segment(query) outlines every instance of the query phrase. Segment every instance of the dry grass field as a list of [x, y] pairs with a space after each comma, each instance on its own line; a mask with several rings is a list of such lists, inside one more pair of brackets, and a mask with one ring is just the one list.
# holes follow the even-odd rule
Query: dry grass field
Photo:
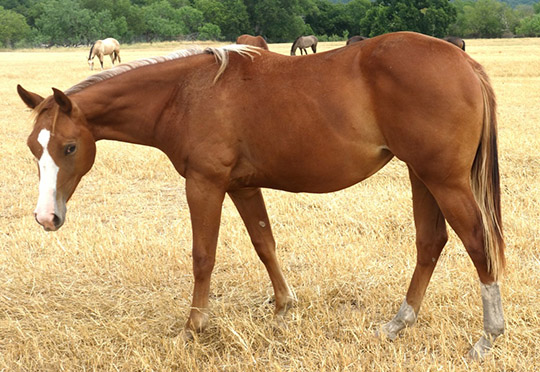
[[[192, 289], [190, 220], [184, 196], [184, 183], [163, 154], [154, 149], [114, 142], [99, 142], [96, 162], [70, 201], [65, 226], [56, 233], [47, 233], [35, 223], [32, 213], [38, 194], [37, 166], [25, 143], [31, 128], [30, 113], [16, 94], [16, 84], [46, 96], [52, 87], [67, 89], [91, 74], [86, 63], [88, 48], [11, 51], [0, 51], [0, 371], [473, 371], [540, 371], [540, 39], [467, 40], [468, 52], [486, 67], [498, 97], [502, 198], [507, 246], [508, 269], [502, 288], [507, 330], [484, 363], [469, 362], [464, 356], [482, 332], [482, 311], [478, 277], [460, 241], [452, 234], [435, 271], [416, 325], [392, 343], [374, 337], [374, 330], [393, 317], [403, 300], [415, 263], [414, 230], [410, 188], [406, 168], [396, 159], [369, 180], [344, 191], [326, 195], [294, 194], [270, 190], [264, 191], [283, 269], [299, 301], [289, 314], [287, 329], [276, 329], [272, 321], [272, 288], [263, 265], [259, 262], [236, 210], [229, 198], [225, 201], [215, 270], [212, 279], [210, 329], [186, 345], [179, 335], [188, 314]], [[128, 46], [121, 51], [123, 62], [166, 53], [190, 45], [168, 43]], [[270, 49], [287, 55], [291, 44], [271, 44]], [[344, 43], [321, 43], [320, 51], [338, 47]]]

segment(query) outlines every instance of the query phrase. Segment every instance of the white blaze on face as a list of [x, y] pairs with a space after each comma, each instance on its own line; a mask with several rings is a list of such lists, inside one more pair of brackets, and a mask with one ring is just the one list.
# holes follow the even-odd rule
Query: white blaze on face
[[55, 213], [58, 213], [57, 209], [56, 196], [57, 177], [59, 169], [48, 151], [48, 146], [51, 134], [49, 130], [43, 129], [38, 136], [38, 141], [41, 145], [43, 149], [41, 157], [39, 160], [40, 177], [39, 188], [39, 195], [37, 205], [35, 211], [36, 217], [40, 223], [48, 220], [54, 218]]

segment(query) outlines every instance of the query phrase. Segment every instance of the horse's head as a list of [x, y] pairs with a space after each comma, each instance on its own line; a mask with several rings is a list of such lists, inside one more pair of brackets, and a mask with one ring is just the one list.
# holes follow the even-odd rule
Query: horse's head
[[92, 58], [90, 59], [88, 59], [88, 64], [90, 68], [90, 70], [93, 70], [94, 66], [94, 59]]
[[45, 99], [39, 95], [27, 91], [18, 84], [17, 90], [20, 96], [27, 106], [35, 110], [36, 119], [34, 127], [26, 142], [38, 162], [39, 172], [39, 195], [37, 205], [34, 212], [37, 222], [48, 231], [54, 231], [59, 229], [65, 221], [66, 205], [83, 175], [87, 173], [93, 165], [96, 149], [94, 137], [86, 125], [86, 120], [82, 112], [73, 101], [62, 92], [53, 88], [54, 95]]

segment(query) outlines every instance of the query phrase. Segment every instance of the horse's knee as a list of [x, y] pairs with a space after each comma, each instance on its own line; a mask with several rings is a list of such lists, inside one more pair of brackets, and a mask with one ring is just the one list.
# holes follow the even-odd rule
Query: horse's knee
[[215, 263], [215, 256], [207, 253], [202, 252], [198, 252], [194, 249], [193, 256], [193, 274], [196, 279], [203, 279], [207, 277], [212, 271]]

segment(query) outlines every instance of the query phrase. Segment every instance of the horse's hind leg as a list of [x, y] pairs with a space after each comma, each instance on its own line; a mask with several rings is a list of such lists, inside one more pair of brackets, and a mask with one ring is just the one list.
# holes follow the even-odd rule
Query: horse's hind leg
[[415, 175], [413, 171], [409, 168], [413, 200], [413, 210], [416, 229], [417, 262], [405, 300], [394, 318], [382, 327], [382, 331], [389, 339], [394, 339], [402, 329], [415, 323], [426, 289], [441, 252], [447, 240], [446, 223], [441, 211], [433, 196], [421, 180]]
[[244, 189], [229, 193], [244, 222], [252, 242], [259, 257], [265, 266], [269, 275], [274, 289], [276, 306], [275, 311], [276, 316], [282, 318], [293, 303], [294, 298], [290, 290], [277, 260], [275, 252], [275, 243], [261, 190], [257, 189]]
[[485, 333], [469, 352], [469, 356], [475, 359], [481, 359], [492, 346], [493, 340], [504, 332], [504, 321], [501, 296], [498, 284], [488, 268], [488, 260], [484, 248], [483, 226], [480, 209], [473, 195], [468, 177], [457, 178], [452, 181], [448, 179], [443, 183], [430, 181], [428, 191], [411, 169], [411, 181], [413, 185], [413, 201], [415, 221], [417, 229], [417, 243], [418, 255], [417, 264], [407, 296], [395, 318], [383, 327], [383, 331], [390, 339], [395, 338], [399, 331], [415, 322], [422, 298], [440, 253], [446, 241], [446, 233], [441, 212], [462, 241], [478, 273], [481, 283], [481, 292], [483, 305], [484, 329]]
[[484, 232], [481, 212], [473, 195], [468, 178], [450, 185], [439, 185], [432, 187], [433, 193], [449, 223], [462, 241], [477, 271], [481, 284], [481, 292], [483, 307], [484, 334], [469, 352], [469, 356], [474, 359], [482, 359], [491, 348], [494, 340], [504, 332], [505, 325], [502, 306], [502, 301], [499, 286], [493, 273], [489, 270], [488, 259], [484, 246]]
[[120, 52], [119, 50], [115, 52], [116, 58], [118, 61], [118, 63], [121, 63]]

